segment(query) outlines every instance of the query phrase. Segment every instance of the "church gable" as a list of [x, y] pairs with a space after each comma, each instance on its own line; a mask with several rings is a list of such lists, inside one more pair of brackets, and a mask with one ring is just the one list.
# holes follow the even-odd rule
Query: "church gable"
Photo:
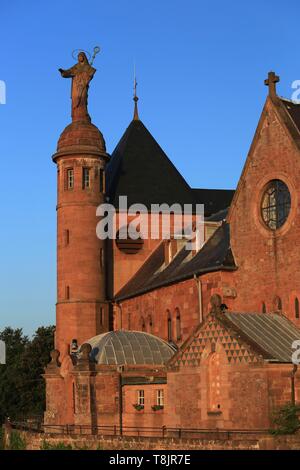
[[242, 340], [235, 331], [228, 327], [213, 314], [209, 314], [203, 326], [199, 327], [195, 334], [191, 336], [178, 352], [175, 357], [171, 359], [169, 365], [177, 367], [197, 367], [201, 365], [201, 360], [204, 356], [204, 353], [207, 348], [213, 351], [217, 343], [221, 344], [226, 354], [227, 358], [229, 364], [252, 364], [260, 362], [262, 360], [261, 356]]
[[273, 100], [268, 97], [261, 115], [250, 149], [231, 205], [227, 219], [230, 223], [236, 217], [240, 217], [240, 213], [236, 215], [240, 205], [244, 206], [252, 200], [257, 187], [261, 188], [269, 179], [276, 178], [289, 179], [289, 175], [293, 175], [295, 168], [295, 164], [299, 164], [297, 160], [299, 150], [298, 145], [300, 134], [298, 128], [293, 124], [291, 116], [287, 111], [286, 103], [279, 99]]
[[300, 106], [278, 97], [274, 92], [267, 99], [235, 194], [227, 218], [230, 225], [231, 248], [238, 269], [234, 275], [234, 283], [237, 288], [237, 296], [234, 303], [234, 310], [239, 311], [274, 312], [274, 299], [279, 296], [281, 308], [290, 319], [295, 319], [295, 300], [300, 294], [300, 282], [298, 276], [291, 278], [290, 274], [300, 262], [300, 251], [295, 249], [299, 242], [300, 224], [298, 209], [300, 198], [300, 165], [299, 144], [300, 132], [298, 126], [300, 122]]

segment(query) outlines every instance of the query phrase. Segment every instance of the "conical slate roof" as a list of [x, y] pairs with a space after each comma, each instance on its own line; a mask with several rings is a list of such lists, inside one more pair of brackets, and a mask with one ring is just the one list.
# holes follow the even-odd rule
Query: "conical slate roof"
[[194, 196], [191, 189], [164, 152], [144, 125], [140, 120], [133, 120], [130, 124], [113, 153], [106, 170], [107, 186], [107, 194], [110, 202], [118, 209], [119, 196], [124, 195], [128, 196], [128, 206], [135, 203], [143, 203], [149, 210], [152, 204], [159, 204], [166, 203], [170, 205], [174, 203], [187, 204], [192, 204], [194, 201]]

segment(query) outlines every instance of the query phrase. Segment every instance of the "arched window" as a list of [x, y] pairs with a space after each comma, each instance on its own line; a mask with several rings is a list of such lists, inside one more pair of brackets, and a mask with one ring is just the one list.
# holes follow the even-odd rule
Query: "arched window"
[[171, 340], [172, 342], [172, 321], [171, 314], [169, 310], [167, 310], [167, 335], [169, 343]]
[[273, 303], [274, 307], [274, 310], [277, 311], [282, 311], [282, 301], [280, 297], [278, 296], [277, 295], [274, 299]]
[[262, 302], [262, 313], [266, 313], [266, 306], [265, 302]]
[[295, 299], [295, 317], [298, 319], [300, 315], [299, 314], [299, 301], [297, 297]]
[[282, 302], [280, 297], [278, 297], [277, 303], [277, 307], [280, 312], [282, 309]]
[[141, 331], [145, 332], [146, 330], [146, 326], [145, 321], [143, 317], [141, 317], [140, 322]]
[[176, 319], [176, 337], [177, 341], [180, 341], [181, 339], [181, 323], [180, 312], [179, 308], [177, 308], [175, 309]]
[[153, 330], [153, 324], [152, 317], [150, 314], [148, 317], [148, 332], [152, 334]]

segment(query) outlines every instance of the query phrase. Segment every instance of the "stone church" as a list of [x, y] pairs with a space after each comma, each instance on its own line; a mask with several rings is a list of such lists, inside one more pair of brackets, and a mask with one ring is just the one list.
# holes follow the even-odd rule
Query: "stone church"
[[[284, 404], [300, 401], [300, 375], [292, 359], [294, 340], [300, 340], [300, 105], [278, 96], [276, 90], [277, 75], [270, 71], [267, 81], [268, 95], [236, 190], [191, 189], [139, 118], [136, 93], [133, 118], [112, 154], [108, 154], [102, 134], [92, 122], [87, 111], [87, 88], [95, 71], [81, 52], [78, 64], [68, 71], [60, 70], [63, 76], [72, 78], [72, 121], [61, 134], [53, 160], [57, 167], [57, 293], [55, 349], [44, 376], [46, 383], [46, 406], [44, 424], [55, 429], [67, 425], [93, 431], [109, 425], [125, 431], [131, 428], [242, 429], [268, 429], [273, 411]], [[185, 241], [172, 236], [168, 239], [124, 239], [102, 240], [97, 237], [96, 228], [99, 218], [96, 214], [97, 207], [108, 200], [114, 207], [119, 218], [119, 196], [126, 195], [129, 204], [142, 203], [148, 208], [154, 203], [204, 204], [204, 243], [193, 251], [186, 250]]]

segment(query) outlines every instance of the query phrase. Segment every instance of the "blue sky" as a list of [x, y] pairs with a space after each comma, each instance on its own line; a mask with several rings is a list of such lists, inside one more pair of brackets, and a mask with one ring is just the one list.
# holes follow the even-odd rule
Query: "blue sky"
[[55, 323], [56, 271], [56, 171], [51, 159], [60, 133], [70, 121], [70, 81], [62, 79], [57, 71], [58, 67], [67, 68], [73, 64], [72, 51], [79, 48], [91, 51], [96, 44], [102, 46], [94, 64], [98, 71], [91, 85], [89, 98], [91, 118], [104, 134], [110, 154], [132, 118], [133, 63], [136, 62], [140, 117], [191, 186], [229, 188], [236, 186], [267, 92], [262, 82], [270, 69], [280, 75], [279, 94], [291, 98], [291, 82], [300, 78], [300, 65], [298, 49], [299, 7], [298, 1], [262, 0], [251, 1], [151, 0], [65, 0], [46, 2], [35, 0], [2, 0], [0, 8], [0, 34], [1, 54], [0, 79], [5, 81], [7, 88], [7, 105], [0, 105], [0, 155], [2, 171], [0, 251], [1, 266], [0, 329], [7, 325], [21, 327], [30, 335], [38, 326]]

